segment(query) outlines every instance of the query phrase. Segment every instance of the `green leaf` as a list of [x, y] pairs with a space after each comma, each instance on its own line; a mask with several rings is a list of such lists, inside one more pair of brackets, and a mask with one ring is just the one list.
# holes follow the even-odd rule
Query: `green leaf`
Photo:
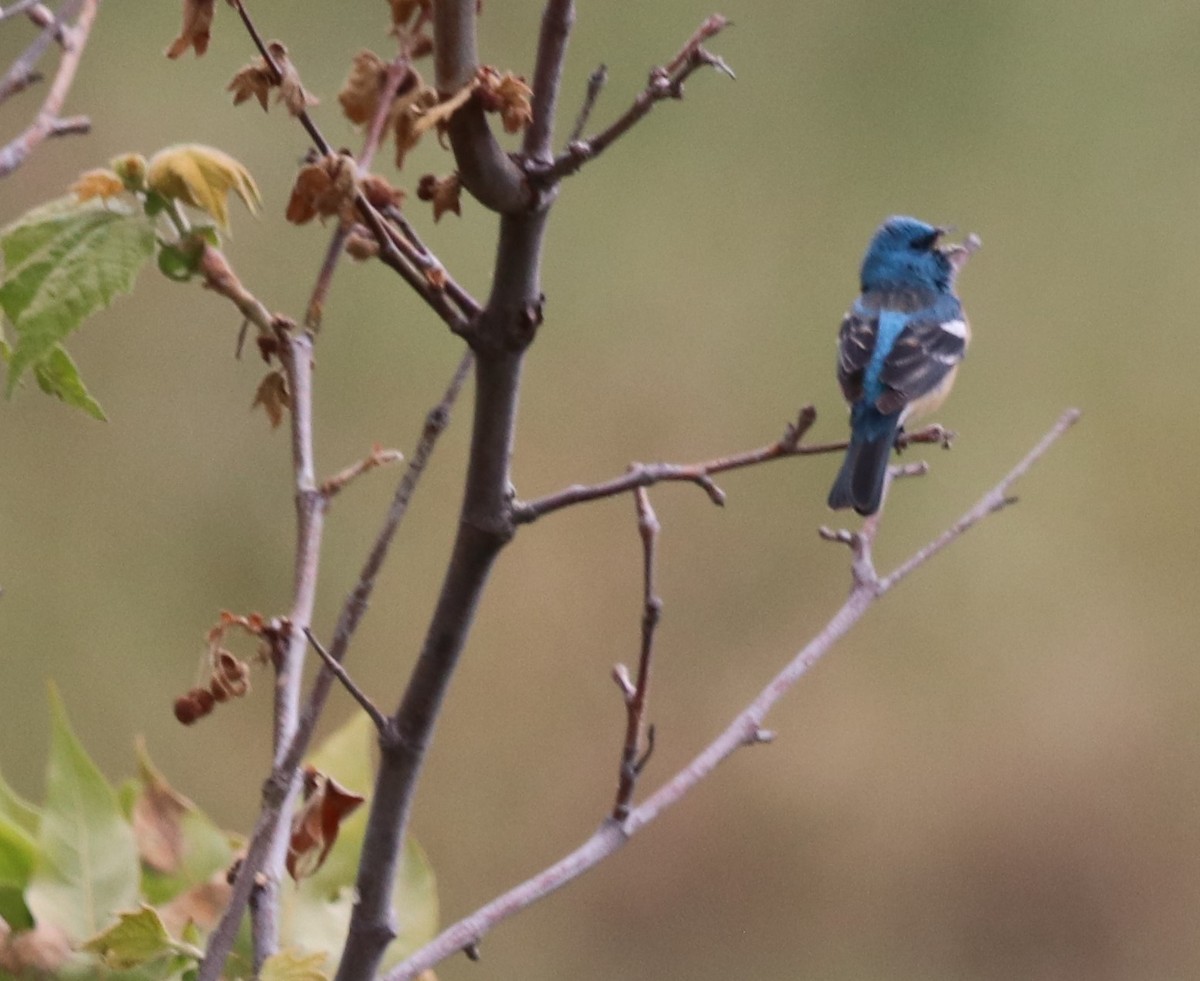
[[259, 974], [259, 981], [327, 981], [328, 977], [322, 969], [324, 962], [324, 957], [321, 953], [307, 954], [292, 950], [284, 950], [266, 959]]
[[44, 361], [34, 366], [35, 378], [40, 389], [45, 393], [56, 397], [67, 404], [80, 409], [100, 421], [106, 421], [107, 418], [101, 407], [94, 399], [83, 384], [73, 360], [61, 345], [56, 345]]
[[38, 856], [25, 900], [38, 923], [55, 924], [75, 941], [97, 934], [119, 910], [131, 908], [138, 902], [139, 870], [133, 831], [123, 814], [116, 795], [71, 731], [60, 696], [52, 686], [50, 693], [52, 732], [47, 774], [46, 800], [38, 833]]
[[99, 955], [108, 967], [119, 969], [132, 968], [174, 953], [176, 948], [157, 912], [149, 906], [143, 905], [135, 912], [124, 912], [120, 914], [117, 922], [85, 943], [84, 949]]
[[41, 817], [40, 812], [37, 808], [11, 789], [0, 775], [0, 815], [8, 818], [23, 829], [32, 835], [36, 834]]
[[[348, 818], [340, 827], [338, 840], [322, 867], [292, 890], [283, 890], [283, 930], [289, 944], [329, 953], [331, 967], [344, 942], [355, 897], [355, 882], [369, 811], [364, 806]], [[383, 967], [394, 966], [436, 935], [439, 920], [436, 878], [424, 852], [411, 834], [407, 840], [394, 884], [393, 905], [401, 931], [386, 952]], [[322, 743], [309, 762], [353, 792], [369, 795], [374, 785], [374, 768], [372, 764], [376, 733], [369, 719], [360, 711]]]
[[0, 281], [0, 305], [13, 327], [7, 385], [9, 396], [25, 370], [45, 361], [65, 337], [79, 326], [85, 317], [109, 305], [116, 295], [130, 291], [140, 269], [154, 252], [155, 240], [152, 223], [140, 212], [115, 202], [94, 199], [81, 203], [69, 196], [32, 211], [0, 230], [0, 252], [4, 265]]
[[36, 856], [36, 843], [30, 834], [13, 820], [0, 813], [0, 915], [10, 928], [16, 930], [27, 929], [33, 925], [33, 919], [23, 899]]

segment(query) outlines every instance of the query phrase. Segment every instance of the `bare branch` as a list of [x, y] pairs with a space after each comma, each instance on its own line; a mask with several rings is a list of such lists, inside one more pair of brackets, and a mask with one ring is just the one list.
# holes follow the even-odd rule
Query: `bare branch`
[[276, 655], [273, 770], [263, 789], [262, 807], [247, 853], [240, 865], [226, 909], [208, 941], [205, 956], [199, 967], [198, 981], [217, 981], [233, 944], [248, 902], [255, 892], [256, 910], [253, 923], [255, 973], [278, 946], [278, 897], [288, 844], [288, 818], [301, 786], [297, 764], [290, 761], [290, 752], [298, 729], [306, 639], [304, 631], [310, 626], [315, 601], [321, 544], [327, 500], [316, 484], [312, 434], [313, 393], [312, 388], [313, 358], [312, 335], [283, 329], [277, 317], [273, 322], [291, 399], [292, 466], [297, 520], [292, 607], [287, 618], [286, 640]]
[[[473, 364], [473, 356], [468, 352], [460, 361], [440, 401], [427, 415], [419, 442], [398, 485], [383, 526], [360, 573], [358, 581], [343, 605], [329, 650], [329, 657], [338, 664], [343, 661], [355, 632], [369, 604], [377, 579], [397, 530], [407, 512], [408, 506], [440, 436], [449, 423], [452, 410]], [[305, 752], [330, 691], [333, 677], [328, 671], [322, 671], [315, 680], [286, 761], [293, 767], [298, 766]]]
[[370, 454], [345, 468], [323, 482], [320, 487], [320, 493], [326, 498], [332, 498], [353, 480], [378, 467], [397, 462], [403, 459], [403, 454], [398, 450], [375, 447]]
[[692, 73], [703, 67], [713, 67], [733, 78], [733, 73], [723, 60], [707, 51], [702, 45], [730, 23], [723, 15], [714, 14], [705, 20], [689, 40], [666, 66], [652, 70], [647, 84], [624, 114], [595, 136], [584, 139], [572, 139], [564, 153], [560, 154], [550, 166], [530, 173], [542, 184], [550, 185], [577, 171], [588, 161], [594, 159], [648, 114], [657, 103], [666, 99], [682, 99], [683, 84]]
[[[485, 207], [503, 214], [517, 214], [528, 209], [534, 198], [522, 172], [498, 144], [488, 125], [482, 108], [477, 99], [473, 98], [450, 118], [447, 129], [463, 185]], [[476, 44], [476, 0], [440, 0], [434, 6], [435, 64], [436, 88], [445, 99], [472, 82], [479, 65]]]
[[593, 111], [599, 95], [608, 79], [607, 65], [601, 64], [593, 71], [589, 77], [584, 101], [580, 109], [568, 141], [572, 144], [580, 139]]
[[643, 547], [643, 611], [641, 627], [641, 645], [636, 683], [631, 686], [623, 664], [615, 674], [619, 680], [623, 679], [627, 720], [625, 738], [621, 758], [618, 788], [612, 818], [620, 822], [628, 816], [636, 782], [653, 748], [653, 727], [648, 734], [648, 747], [644, 755], [639, 755], [642, 731], [649, 689], [655, 632], [661, 616], [662, 604], [655, 587], [657, 542], [661, 527], [645, 488], [637, 488], [634, 493], [638, 519], [638, 528]]
[[553, 158], [552, 141], [554, 117], [561, 85], [562, 68], [575, 15], [573, 0], [548, 0], [543, 14], [532, 88], [533, 118], [525, 133], [523, 148], [527, 160], [549, 163]]
[[21, 166], [35, 148], [49, 136], [88, 131], [79, 116], [67, 122], [60, 118], [60, 113], [72, 85], [98, 11], [99, 0], [80, 0], [78, 17], [69, 29], [64, 29], [57, 19], [46, 26], [41, 35], [12, 68], [0, 86], [0, 101], [26, 85], [32, 77], [32, 65], [56, 33], [64, 30], [68, 37], [62, 42], [63, 50], [53, 83], [34, 121], [21, 133], [0, 150], [0, 177], [6, 177]]
[[694, 483], [703, 488], [715, 505], [724, 505], [725, 494], [713, 481], [711, 475], [791, 457], [831, 453], [845, 450], [846, 442], [802, 445], [801, 440], [815, 422], [817, 412], [811, 405], [801, 410], [795, 423], [788, 426], [783, 436], [775, 442], [754, 450], [691, 464], [654, 463], [650, 464], [633, 463], [623, 476], [593, 485], [574, 485], [556, 493], [527, 502], [514, 502], [512, 519], [519, 524], [526, 524], [565, 507], [622, 494], [637, 488], [668, 481], [682, 481]]
[[385, 734], [388, 726], [388, 719], [353, 680], [345, 669], [317, 640], [309, 628], [305, 627], [304, 632], [307, 639], [329, 670], [364, 710], [380, 734]]
[[741, 747], [770, 742], [775, 735], [762, 727], [769, 710], [833, 647], [890, 588], [979, 521], [1011, 502], [1008, 489], [1052, 446], [1079, 417], [1078, 409], [1066, 412], [1040, 442], [1001, 481], [943, 535], [913, 555], [892, 574], [872, 584], [856, 582], [847, 600], [820, 632], [762, 689], [755, 698], [724, 730], [687, 765], [622, 820], [609, 819], [575, 851], [446, 929], [435, 939], [386, 975], [383, 981], [410, 981], [458, 951], [477, 947], [484, 936], [502, 922], [568, 883], [620, 849], [631, 837], [683, 797]]

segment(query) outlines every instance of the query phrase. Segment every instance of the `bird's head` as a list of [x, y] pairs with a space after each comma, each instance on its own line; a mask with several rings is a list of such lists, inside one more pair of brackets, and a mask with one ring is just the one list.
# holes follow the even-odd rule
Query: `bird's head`
[[948, 289], [953, 279], [954, 267], [946, 250], [938, 247], [938, 239], [950, 229], [930, 225], [912, 217], [894, 216], [887, 219], [876, 231], [866, 251], [861, 268], [861, 286], [864, 291], [874, 289], [923, 287], [940, 291]]

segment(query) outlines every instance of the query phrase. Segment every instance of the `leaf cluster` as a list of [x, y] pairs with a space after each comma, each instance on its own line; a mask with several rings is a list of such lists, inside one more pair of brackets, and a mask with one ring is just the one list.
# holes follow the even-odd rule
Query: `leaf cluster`
[[[205, 936], [221, 914], [230, 890], [226, 877], [242, 842], [220, 828], [168, 783], [139, 743], [137, 776], [114, 787], [108, 783], [71, 730], [62, 700], [51, 690], [51, 745], [46, 771], [46, 799], [40, 807], [25, 801], [0, 778], [0, 980], [32, 973], [59, 978], [109, 977], [121, 981], [187, 981], [202, 956]], [[282, 917], [283, 948], [263, 966], [260, 978], [319, 980], [325, 978], [345, 936], [367, 815], [353, 812], [363, 797], [344, 788], [368, 789], [373, 780], [370, 752], [373, 732], [364, 716], [357, 716], [320, 746], [310, 762], [312, 788], [293, 833], [302, 831], [311, 847], [294, 858], [310, 875], [284, 893]], [[438, 923], [434, 876], [418, 844], [409, 844], [396, 883], [396, 901], [405, 929], [388, 954], [393, 964], [434, 935]], [[246, 941], [240, 943], [227, 969], [230, 977], [250, 977], [250, 951]]]

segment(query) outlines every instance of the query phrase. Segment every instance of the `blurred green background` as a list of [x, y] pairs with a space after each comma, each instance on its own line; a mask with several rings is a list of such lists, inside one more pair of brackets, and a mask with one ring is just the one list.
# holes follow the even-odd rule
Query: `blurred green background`
[[[737, 25], [713, 43], [739, 80], [704, 73], [562, 191], [545, 256], [547, 321], [529, 359], [514, 473], [522, 497], [617, 473], [632, 459], [689, 461], [770, 442], [806, 401], [819, 406], [816, 438], [842, 438], [846, 424], [833, 375], [834, 339], [867, 238], [882, 216], [901, 211], [980, 233], [985, 245], [960, 281], [976, 341], [941, 421], [961, 434], [952, 453], [928, 452], [934, 472], [895, 491], [877, 552], [884, 569], [939, 532], [1011, 466], [1069, 404], [1084, 408], [1084, 421], [1020, 486], [1021, 505], [987, 522], [887, 598], [771, 716], [775, 745], [741, 753], [610, 862], [487, 938], [483, 964], [445, 963], [442, 978], [1170, 979], [1200, 977], [1200, 666], [1197, 662], [1196, 414], [1200, 8], [1191, 3], [729, 2], [721, 8]], [[136, 292], [84, 327], [70, 348], [111, 421], [103, 426], [28, 389], [0, 408], [0, 766], [17, 789], [38, 798], [48, 733], [45, 679], [58, 681], [80, 734], [112, 778], [132, 772], [135, 732], [177, 784], [229, 827], [249, 828], [268, 761], [270, 682], [190, 731], [173, 722], [171, 699], [196, 681], [205, 631], [221, 608], [281, 613], [289, 601], [292, 522], [287, 437], [247, 410], [263, 366], [231, 356], [239, 319], [224, 301], [145, 272]], [[436, 866], [447, 923], [557, 857], [590, 833], [610, 805], [623, 717], [610, 666], [637, 658], [640, 553], [631, 502], [623, 499], [562, 513], [524, 530], [501, 559], [437, 735], [416, 808], [415, 829]], [[644, 790], [682, 766], [830, 616], [849, 588], [846, 551], [817, 541], [836, 460], [814, 457], [728, 476], [724, 511], [689, 486], [657, 489], [664, 605], [651, 715], [660, 737]], [[105, 4], [67, 109], [92, 115], [94, 134], [51, 142], [0, 189], [2, 223], [117, 153], [194, 140], [221, 146], [250, 166], [268, 203], [260, 222], [238, 211], [229, 253], [244, 281], [273, 308], [301, 316], [329, 231], [281, 220], [304, 135], [282, 112], [232, 107], [223, 85], [253, 53], [231, 10], [219, 3], [212, 47], [205, 59], [161, 57], [178, 26], [177, 4]], [[319, 344], [317, 453], [327, 474], [381, 443], [409, 450], [461, 347], [382, 266], [345, 264], [336, 281]], [[470, 412], [465, 399], [419, 494], [350, 660], [355, 677], [384, 705], [393, 705], [430, 613], [452, 532]], [[580, 3], [560, 122], [570, 125], [591, 68], [606, 61], [611, 79], [594, 118], [609, 121], [711, 10], [690, 1]], [[363, 45], [388, 54], [385, 3], [253, 3], [264, 34], [287, 41], [332, 142], [359, 145], [334, 99], [352, 54]], [[391, 496], [392, 477], [375, 474], [338, 499], [328, 524], [317, 629], [326, 636]], [[486, 296], [496, 221], [473, 202], [435, 227], [414, 199], [409, 214], [464, 284]], [[529, 72], [540, 3], [490, 3], [480, 29], [484, 60]], [[25, 125], [40, 94], [4, 106], [3, 140]], [[401, 181], [451, 165], [432, 145], [413, 156]], [[32, 34], [22, 21], [0, 32], [4, 65]], [[337, 694], [329, 725], [352, 710]]]

